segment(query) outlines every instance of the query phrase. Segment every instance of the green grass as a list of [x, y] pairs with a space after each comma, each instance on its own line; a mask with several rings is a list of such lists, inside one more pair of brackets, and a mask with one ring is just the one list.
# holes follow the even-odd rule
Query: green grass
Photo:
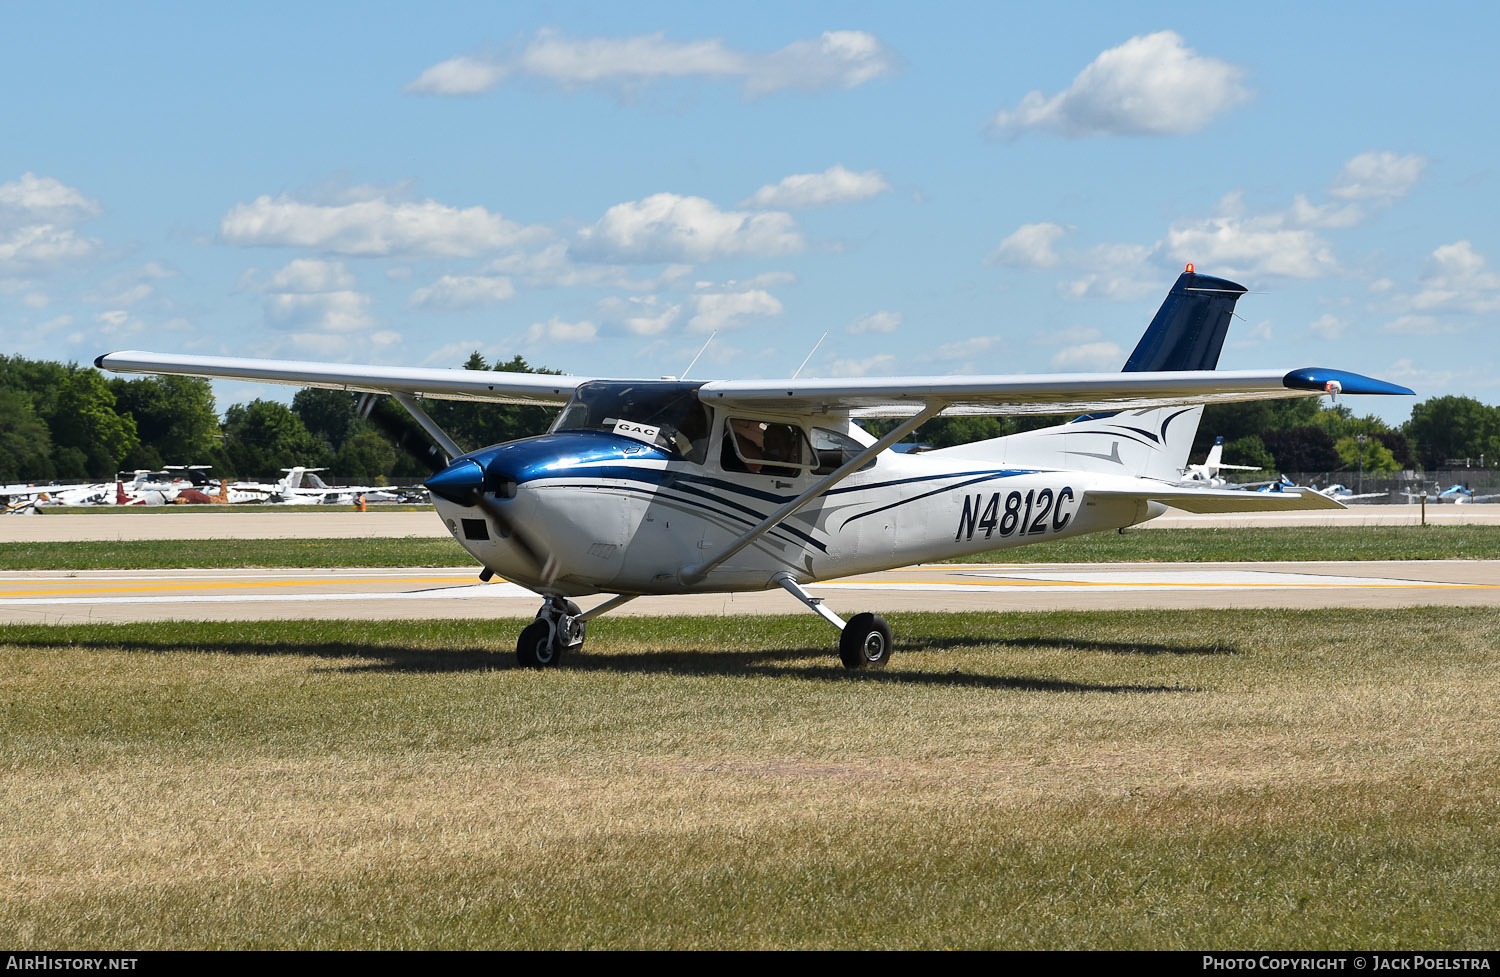
[[1016, 549], [979, 554], [962, 562], [1212, 562], [1500, 559], [1500, 526], [1487, 525], [1413, 526], [1352, 526], [1172, 529], [1134, 529], [1121, 533], [1096, 533], [1056, 542], [1032, 544]]
[[260, 567], [433, 567], [478, 566], [477, 562], [452, 537], [375, 538], [148, 540], [0, 543], [0, 570], [175, 569], [187, 567], [243, 568]]
[[1416, 608], [1392, 610], [891, 615], [900, 649], [888, 670], [848, 675], [831, 656], [832, 630], [812, 617], [603, 619], [591, 625], [589, 650], [555, 671], [513, 668], [513, 622], [304, 622], [0, 628], [0, 945], [168, 947], [1493, 947], [1500, 937], [1500, 713], [1500, 622], [1490, 609]]
[[[980, 554], [963, 562], [1028, 563], [1195, 561], [1199, 562], [1365, 560], [1500, 559], [1500, 526], [1384, 526], [1380, 527], [1297, 527], [1254, 529], [1180, 529], [1104, 533]], [[106, 541], [31, 543], [0, 543], [0, 570], [177, 569], [187, 564], [226, 568], [263, 567], [428, 567], [477, 565], [453, 539], [446, 537], [390, 539], [300, 539], [185, 541]]]

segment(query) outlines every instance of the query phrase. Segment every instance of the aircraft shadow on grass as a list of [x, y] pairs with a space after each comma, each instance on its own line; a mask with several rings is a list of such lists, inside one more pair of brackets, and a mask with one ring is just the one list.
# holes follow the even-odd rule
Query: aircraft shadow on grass
[[[900, 670], [862, 670], [853, 674], [831, 659], [826, 665], [796, 666], [789, 663], [830, 657], [822, 647], [736, 651], [692, 649], [599, 655], [580, 654], [569, 657], [566, 667], [575, 671], [697, 676], [702, 675], [760, 676], [822, 681], [860, 681], [922, 687], [978, 688], [1052, 692], [1176, 693], [1202, 690], [1179, 685], [1083, 682], [1021, 675], [994, 675], [954, 670], [943, 672], [915, 672]], [[262, 642], [241, 640], [168, 643], [122, 641], [103, 639], [68, 643], [70, 648], [89, 647], [152, 654], [179, 652], [238, 655], [299, 655], [325, 659], [360, 659], [360, 663], [323, 667], [318, 671], [344, 673], [431, 673], [520, 670], [512, 656], [472, 649], [422, 648], [393, 645], [323, 642], [290, 646], [274, 639]], [[922, 650], [940, 650], [984, 643], [1013, 648], [1057, 647], [1126, 655], [1194, 654], [1207, 655], [1239, 654], [1239, 650], [1219, 645], [1194, 647], [1144, 643], [1058, 640], [1042, 638], [995, 639], [948, 637], [921, 642]]]

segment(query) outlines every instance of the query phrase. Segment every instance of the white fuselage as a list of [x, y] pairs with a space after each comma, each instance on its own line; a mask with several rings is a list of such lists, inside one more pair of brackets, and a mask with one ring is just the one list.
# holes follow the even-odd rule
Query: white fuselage
[[809, 471], [780, 476], [723, 471], [716, 441], [705, 464], [646, 458], [571, 463], [564, 457], [543, 476], [528, 478], [495, 504], [556, 560], [560, 569], [551, 584], [541, 582], [535, 562], [498, 531], [479, 509], [434, 496], [433, 504], [457, 540], [484, 565], [504, 577], [542, 592], [574, 596], [598, 593], [650, 594], [752, 590], [774, 586], [773, 576], [785, 570], [804, 583], [1129, 526], [1163, 512], [1161, 505], [1128, 500], [1085, 501], [1086, 489], [1137, 489], [1144, 479], [1084, 472], [1021, 470], [932, 454], [885, 453], [697, 581], [684, 581], [683, 569], [708, 562], [771, 512], [815, 483], [819, 476]]

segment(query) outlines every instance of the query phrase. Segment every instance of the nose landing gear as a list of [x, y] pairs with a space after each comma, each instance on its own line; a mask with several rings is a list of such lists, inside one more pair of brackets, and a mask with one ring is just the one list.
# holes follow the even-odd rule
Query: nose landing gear
[[517, 644], [518, 661], [522, 667], [533, 668], [555, 667], [560, 663], [564, 653], [581, 649], [585, 638], [585, 622], [578, 604], [554, 596], [539, 610], [536, 620], [522, 631]]

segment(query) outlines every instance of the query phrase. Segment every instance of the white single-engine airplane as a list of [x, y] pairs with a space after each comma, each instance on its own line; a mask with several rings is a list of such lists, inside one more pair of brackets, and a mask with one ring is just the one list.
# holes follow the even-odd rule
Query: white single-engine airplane
[[[1413, 394], [1409, 388], [1333, 369], [1214, 371], [1242, 285], [1194, 273], [1188, 265], [1120, 373], [734, 381], [632, 380], [120, 352], [99, 356], [96, 366], [120, 372], [244, 379], [392, 395], [446, 452], [451, 463], [427, 481], [436, 510], [458, 542], [483, 565], [482, 581], [499, 574], [543, 597], [544, 605], [517, 642], [521, 665], [552, 666], [584, 644], [586, 622], [639, 596], [783, 588], [840, 630], [839, 655], [849, 668], [885, 665], [893, 649], [891, 630], [880, 616], [862, 612], [846, 622], [803, 588], [816, 581], [1130, 526], [1174, 508], [1195, 512], [1343, 508], [1338, 502], [1313, 492], [1256, 493], [1179, 485], [1204, 403], [1343, 394]], [[547, 434], [465, 452], [423, 412], [418, 397], [562, 406]], [[886, 450], [926, 421], [942, 413], [1085, 413], [1061, 426], [917, 454]], [[878, 439], [853, 422], [862, 416], [904, 419]], [[615, 595], [584, 613], [570, 598], [593, 594]]]

